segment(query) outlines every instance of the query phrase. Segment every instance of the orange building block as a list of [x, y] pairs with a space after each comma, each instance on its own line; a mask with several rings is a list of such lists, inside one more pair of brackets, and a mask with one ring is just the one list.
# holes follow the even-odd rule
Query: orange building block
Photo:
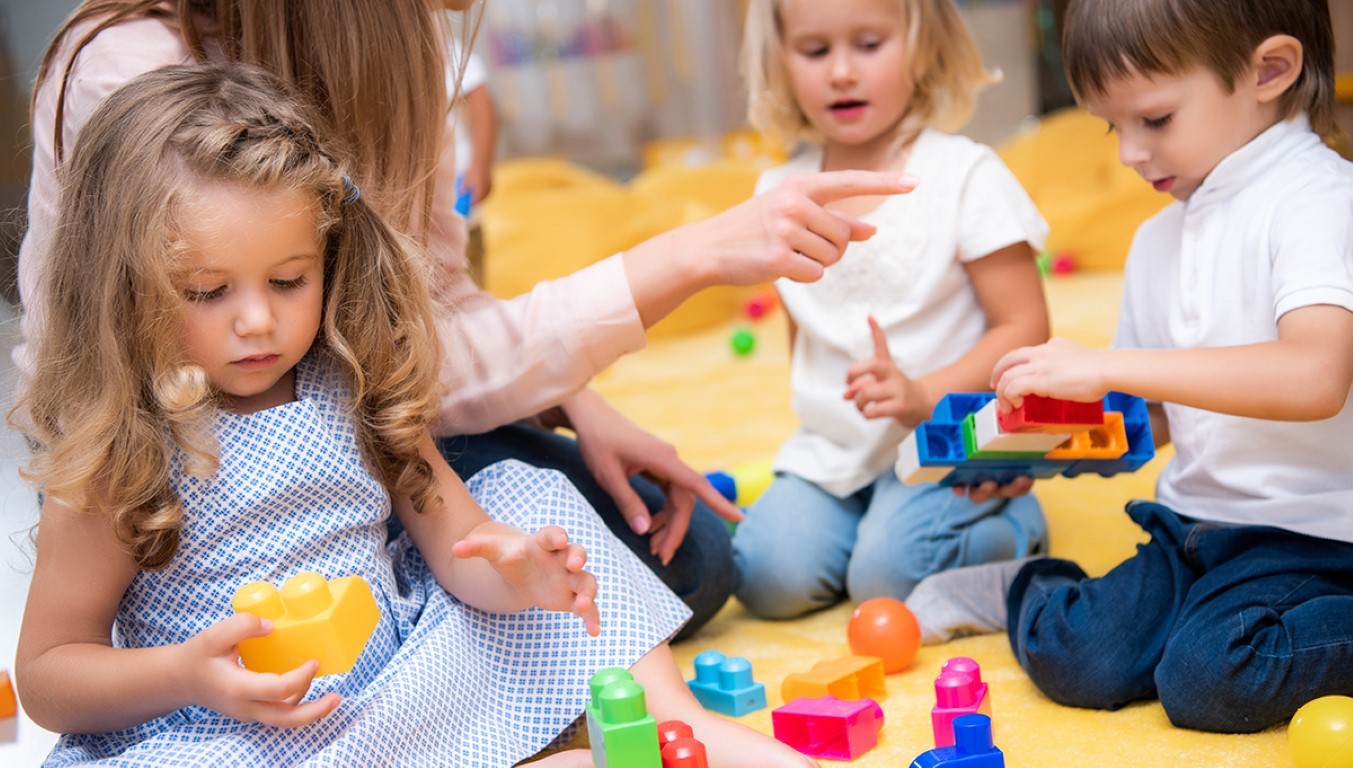
[[17, 698], [7, 671], [0, 671], [0, 720], [11, 718], [17, 716]]
[[242, 586], [234, 595], [232, 606], [237, 613], [250, 613], [273, 622], [273, 632], [266, 636], [243, 641], [239, 646], [240, 657], [246, 668], [258, 672], [285, 673], [312, 659], [320, 661], [317, 677], [349, 671], [355, 663], [380, 619], [380, 613], [370, 588], [360, 576], [350, 576], [327, 581], [318, 573], [304, 572], [289, 578], [280, 591], [269, 582], [259, 581]]
[[852, 655], [833, 660], [819, 662], [807, 673], [788, 674], [782, 683], [781, 697], [786, 703], [802, 698], [816, 698], [831, 696], [844, 701], [851, 701], [866, 698], [878, 700], [886, 698], [885, 674], [882, 660], [878, 658]]
[[1088, 459], [1114, 459], [1123, 456], [1129, 450], [1129, 442], [1126, 431], [1123, 412], [1115, 411], [1104, 411], [1104, 425], [1094, 427], [1084, 432], [1073, 434], [1068, 442], [1050, 451], [1043, 457], [1047, 460]]

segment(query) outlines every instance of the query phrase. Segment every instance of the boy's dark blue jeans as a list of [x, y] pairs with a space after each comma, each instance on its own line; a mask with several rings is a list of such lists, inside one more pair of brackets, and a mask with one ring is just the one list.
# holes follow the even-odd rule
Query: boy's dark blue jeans
[[1008, 596], [1010, 641], [1017, 659], [1043, 693], [1062, 705], [1115, 710], [1133, 701], [1158, 697], [1173, 724], [1208, 732], [1253, 733], [1289, 719], [1302, 704], [1325, 695], [1353, 695], [1353, 544], [1315, 538], [1270, 527], [1224, 527], [1191, 521], [1156, 503], [1132, 502], [1127, 512], [1152, 538], [1132, 557], [1101, 578], [1092, 578], [1070, 561], [1050, 559], [1030, 562], [1016, 576]]
[[[515, 459], [536, 467], [559, 470], [566, 475], [598, 513], [613, 533], [629, 547], [693, 612], [692, 618], [677, 635], [676, 640], [687, 637], [712, 618], [732, 594], [737, 579], [727, 525], [706, 505], [698, 501], [692, 513], [689, 531], [671, 562], [665, 566], [649, 550], [649, 538], [634, 533], [609, 494], [596, 480], [585, 465], [575, 439], [523, 423], [516, 423], [479, 435], [443, 438], [438, 440], [438, 447], [448, 462], [462, 478], [468, 479], [483, 468], [502, 460]], [[641, 476], [634, 476], [629, 482], [653, 514], [661, 510], [666, 498], [660, 487]]]

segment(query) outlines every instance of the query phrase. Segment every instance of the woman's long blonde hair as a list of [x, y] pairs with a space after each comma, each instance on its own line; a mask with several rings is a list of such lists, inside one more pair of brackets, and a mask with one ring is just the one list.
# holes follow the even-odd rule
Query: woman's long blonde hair
[[324, 132], [302, 99], [277, 78], [245, 64], [164, 68], [138, 77], [107, 98], [89, 118], [67, 166], [46, 280], [50, 306], [47, 332], [39, 339], [34, 372], [10, 420], [36, 447], [24, 476], [65, 505], [109, 515], [117, 534], [144, 569], [165, 566], [175, 554], [184, 511], [169, 482], [174, 445], [187, 451], [189, 468], [215, 470], [214, 446], [205, 428], [218, 402], [203, 373], [183, 353], [182, 298], [175, 281], [186, 248], [179, 235], [184, 202], [200, 183], [224, 183], [246, 191], [296, 193], [313, 198], [324, 251], [323, 322], [311, 353], [328, 356], [350, 386], [359, 448], [375, 476], [394, 492], [411, 497], [420, 511], [437, 502], [430, 467], [417, 448], [436, 415], [437, 346], [425, 264], [408, 238], [393, 230], [360, 196], [355, 201], [342, 164], [319, 143]]
[[[958, 131], [971, 116], [980, 87], [997, 79], [984, 69], [974, 38], [953, 0], [895, 0], [901, 9], [906, 34], [911, 78], [914, 86], [909, 109], [898, 128], [898, 144], [905, 144], [929, 126], [944, 131]], [[742, 53], [743, 72], [749, 95], [749, 120], [755, 128], [777, 141], [787, 144], [803, 141], [818, 143], [822, 140], [794, 98], [785, 67], [785, 47], [779, 10], [782, 0], [751, 0], [748, 6]]]
[[[206, 62], [210, 41], [218, 45], [228, 61], [255, 64], [294, 86], [324, 113], [333, 135], [325, 137], [328, 149], [348, 162], [365, 195], [393, 223], [409, 222], [417, 236], [426, 235], [442, 131], [449, 109], [445, 62], [447, 29], [428, 0], [85, 0], [67, 19], [46, 51], [37, 79], [39, 85], [52, 75], [61, 77], [54, 132], [56, 163], [63, 162], [63, 122], [66, 94], [77, 55], [95, 36], [111, 26], [137, 18], [155, 18], [178, 30], [197, 62]], [[77, 27], [86, 29], [63, 62], [57, 60], [66, 37]]]

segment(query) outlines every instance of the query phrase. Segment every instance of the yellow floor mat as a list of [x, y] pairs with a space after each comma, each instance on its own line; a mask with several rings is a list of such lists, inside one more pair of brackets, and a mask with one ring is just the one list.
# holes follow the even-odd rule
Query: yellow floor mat
[[[1227, 768], [1281, 768], [1292, 765], [1285, 743], [1285, 726], [1245, 736], [1203, 734], [1171, 727], [1158, 703], [1142, 703], [1114, 713], [1064, 708], [1041, 696], [1015, 662], [1003, 636], [987, 636], [924, 648], [909, 669], [888, 678], [889, 696], [882, 703], [886, 720], [879, 746], [851, 764], [863, 768], [899, 768], [932, 746], [928, 712], [934, 703], [933, 680], [948, 657], [969, 656], [980, 661], [992, 695], [995, 739], [1010, 766], [1105, 768], [1112, 766], [1223, 766]], [[623, 359], [595, 380], [594, 387], [630, 418], [676, 445], [687, 462], [704, 472], [769, 457], [794, 427], [788, 388], [787, 330], [782, 311], [760, 321], [732, 320], [702, 332], [657, 339], [646, 349]], [[1142, 537], [1121, 511], [1126, 500], [1151, 496], [1154, 479], [1165, 459], [1159, 457], [1138, 474], [1113, 478], [1059, 479], [1040, 484], [1037, 490], [1050, 522], [1052, 554], [1077, 560], [1091, 573], [1100, 574], [1131, 554]], [[699, 651], [714, 649], [751, 659], [756, 679], [766, 684], [772, 708], [782, 703], [777, 692], [784, 676], [849, 652], [844, 633], [851, 608], [844, 605], [797, 621], [769, 623], [752, 619], [733, 601], [706, 629], [674, 649], [687, 677], [693, 676], [692, 660]], [[1050, 278], [1047, 285], [1055, 333], [1088, 344], [1108, 344], [1116, 318], [1121, 275], [1087, 272]], [[745, 359], [734, 355], [728, 342], [734, 328], [750, 327], [758, 338], [755, 351]], [[744, 716], [748, 725], [770, 733], [770, 709]]]

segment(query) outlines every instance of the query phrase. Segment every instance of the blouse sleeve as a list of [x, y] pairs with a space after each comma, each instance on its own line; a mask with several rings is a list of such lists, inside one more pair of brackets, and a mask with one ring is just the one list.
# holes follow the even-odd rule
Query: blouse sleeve
[[[18, 277], [23, 312], [21, 322], [22, 338], [12, 351], [12, 358], [23, 377], [32, 372], [32, 342], [39, 337], [44, 319], [43, 273], [58, 213], [60, 187], [56, 166], [54, 132], [57, 101], [68, 53], [91, 27], [83, 25], [70, 31], [55, 59], [57, 65], [37, 90], [31, 122], [34, 150], [28, 198], [28, 225], [19, 252]], [[82, 125], [106, 96], [128, 81], [144, 73], [170, 65], [189, 63], [192, 59], [180, 36], [156, 19], [142, 19], [125, 22], [103, 31], [81, 51], [73, 63], [63, 118], [63, 159], [69, 158]]]
[[462, 267], [452, 274], [442, 298], [449, 311], [440, 327], [443, 393], [439, 434], [477, 434], [556, 406], [584, 387], [590, 379], [622, 355], [644, 347], [645, 334], [619, 254], [563, 278], [539, 283], [529, 293], [504, 301], [479, 290]]

